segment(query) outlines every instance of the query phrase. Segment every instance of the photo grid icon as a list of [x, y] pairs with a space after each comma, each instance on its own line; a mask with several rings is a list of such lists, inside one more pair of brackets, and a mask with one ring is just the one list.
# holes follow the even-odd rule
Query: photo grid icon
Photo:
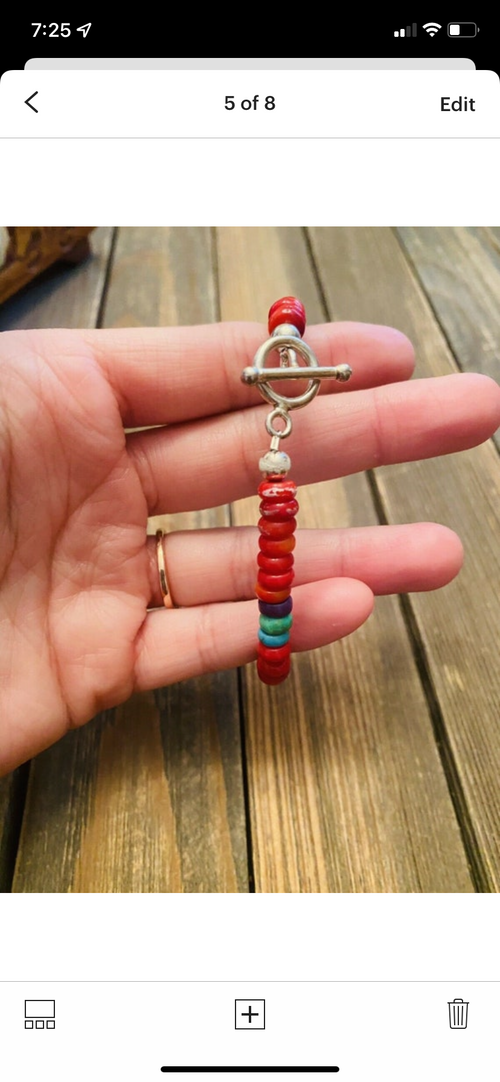
[[24, 1000], [25, 1006], [24, 1015], [25, 1019], [24, 1026], [25, 1029], [55, 1029], [55, 1001], [50, 999], [42, 1000]]

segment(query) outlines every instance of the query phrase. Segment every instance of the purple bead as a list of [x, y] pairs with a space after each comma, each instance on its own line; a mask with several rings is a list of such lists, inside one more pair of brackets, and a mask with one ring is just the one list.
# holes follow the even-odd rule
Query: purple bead
[[277, 604], [268, 603], [263, 601], [259, 601], [259, 609], [262, 614], [267, 616], [279, 618], [287, 615], [292, 611], [293, 605], [293, 600], [290, 596], [289, 598], [282, 602]]

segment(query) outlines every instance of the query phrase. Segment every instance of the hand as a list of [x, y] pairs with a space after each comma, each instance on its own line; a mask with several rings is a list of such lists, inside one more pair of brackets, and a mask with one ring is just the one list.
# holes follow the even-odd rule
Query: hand
[[[0, 553], [0, 772], [6, 772], [102, 710], [126, 699], [130, 694], [202, 673], [246, 663], [256, 657], [256, 529], [221, 529], [169, 535], [164, 542], [169, 579], [180, 608], [168, 611], [161, 606], [154, 538], [145, 538], [148, 515], [220, 505], [255, 492], [260, 479], [258, 467], [268, 409], [257, 391], [240, 383], [240, 373], [266, 335], [263, 329], [247, 323], [171, 330], [43, 331], [5, 333], [0, 339], [0, 491], [2, 534]], [[407, 382], [413, 367], [413, 351], [405, 337], [392, 329], [356, 324], [339, 324], [307, 329], [306, 338], [324, 364], [351, 362], [355, 374], [345, 389], [330, 386], [298, 416], [290, 442], [295, 482], [302, 484], [389, 463], [434, 456], [472, 446], [488, 437], [500, 421], [500, 393], [495, 383], [477, 374]], [[423, 524], [334, 531], [309, 531], [306, 556], [297, 545], [292, 649], [307, 650], [349, 634], [370, 615], [374, 593], [433, 589], [449, 581], [460, 568], [462, 553], [458, 537], [441, 525]], [[126, 435], [125, 427], [167, 426]]]

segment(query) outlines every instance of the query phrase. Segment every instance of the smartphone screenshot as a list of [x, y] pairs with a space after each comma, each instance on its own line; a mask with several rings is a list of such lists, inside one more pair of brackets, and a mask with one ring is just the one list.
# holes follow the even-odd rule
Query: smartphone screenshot
[[102, 21], [15, 18], [0, 55], [0, 671], [0, 1061], [10, 1082], [171, 1079], [175, 1082], [398, 1082], [497, 1079], [496, 1020], [500, 1006], [497, 892], [500, 888], [500, 512], [500, 225], [498, 213], [500, 91], [495, 22], [474, 12], [409, 12], [370, 24], [353, 11], [336, 18], [336, 40], [349, 56], [332, 58], [143, 58], [130, 55], [172, 38], [168, 19], [116, 31]]

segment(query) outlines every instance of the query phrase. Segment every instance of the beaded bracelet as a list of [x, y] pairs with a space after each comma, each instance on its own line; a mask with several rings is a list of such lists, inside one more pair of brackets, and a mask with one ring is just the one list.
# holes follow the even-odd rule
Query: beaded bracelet
[[[258, 462], [264, 478], [258, 489], [260, 498], [258, 573], [255, 591], [258, 599], [260, 614], [258, 638], [257, 671], [261, 680], [268, 685], [278, 685], [288, 676], [290, 669], [290, 636], [293, 602], [291, 595], [295, 544], [296, 514], [299, 508], [296, 498], [297, 487], [287, 476], [291, 463], [289, 456], [280, 449], [280, 440], [287, 438], [292, 430], [291, 410], [304, 406], [315, 397], [323, 377], [346, 382], [353, 372], [347, 363], [332, 367], [320, 367], [316, 356], [302, 338], [306, 325], [305, 306], [295, 297], [284, 297], [271, 306], [268, 318], [269, 339], [258, 349], [252, 366], [245, 368], [241, 377], [244, 383], [257, 386], [261, 394], [273, 407], [266, 420], [266, 429], [271, 438], [270, 448]], [[294, 397], [279, 394], [270, 384], [277, 381], [303, 378], [311, 373], [305, 392]], [[279, 368], [265, 368], [266, 360], [273, 351], [278, 351], [280, 362]], [[298, 363], [297, 354], [305, 361], [305, 366]], [[277, 421], [284, 426], [280, 429], [276, 427]]]

